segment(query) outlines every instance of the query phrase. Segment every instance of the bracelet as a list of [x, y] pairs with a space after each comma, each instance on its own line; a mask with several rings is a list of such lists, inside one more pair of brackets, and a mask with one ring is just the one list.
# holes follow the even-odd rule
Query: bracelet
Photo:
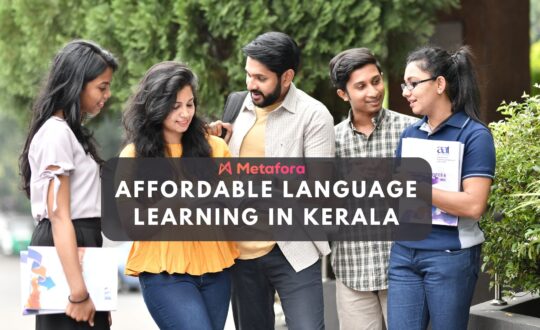
[[72, 300], [70, 295], [68, 296], [68, 300], [70, 303], [77, 304], [82, 303], [86, 301], [90, 298], [90, 295], [87, 291], [87, 295], [84, 299], [77, 301]]

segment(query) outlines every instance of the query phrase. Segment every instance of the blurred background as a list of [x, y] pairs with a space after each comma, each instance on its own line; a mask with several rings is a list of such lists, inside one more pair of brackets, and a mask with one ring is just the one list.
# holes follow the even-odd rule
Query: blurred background
[[328, 62], [339, 51], [353, 47], [369, 47], [381, 61], [388, 87], [386, 104], [393, 110], [410, 114], [399, 90], [406, 54], [418, 46], [431, 43], [453, 50], [464, 44], [470, 45], [477, 58], [483, 98], [482, 119], [488, 123], [503, 117], [495, 111], [502, 101], [519, 101], [523, 92], [537, 94], [539, 90], [530, 86], [540, 80], [540, 0], [521, 0], [510, 3], [503, 0], [452, 0], [300, 1], [261, 1], [247, 4], [243, 1], [197, 0], [139, 0], [19, 1], [1, 0], [0, 5], [0, 171], [0, 211], [28, 213], [29, 203], [20, 191], [17, 162], [27, 130], [31, 106], [53, 56], [67, 41], [77, 38], [92, 39], [113, 52], [120, 60], [120, 67], [113, 77], [112, 96], [101, 115], [87, 123], [100, 145], [102, 157], [106, 159], [117, 155], [121, 147], [122, 137], [121, 113], [124, 105], [133, 89], [146, 70], [153, 64], [165, 60], [179, 60], [187, 63], [199, 75], [199, 113], [208, 120], [219, 118], [228, 92], [245, 89], [244, 59], [240, 48], [260, 33], [271, 30], [283, 31], [294, 37], [302, 49], [302, 63], [295, 82], [301, 88], [323, 102], [332, 113], [336, 122], [341, 121], [348, 109], [347, 104], [339, 100], [330, 84], [328, 76]]
[[[31, 106], [53, 56], [67, 41], [77, 38], [91, 39], [113, 52], [119, 60], [120, 67], [113, 79], [112, 90], [113, 96], [100, 116], [87, 123], [93, 130], [104, 160], [118, 155], [122, 141], [121, 113], [125, 103], [143, 73], [153, 64], [165, 60], [178, 60], [187, 63], [199, 76], [200, 83], [198, 112], [208, 120], [219, 118], [228, 92], [245, 88], [244, 58], [240, 48], [260, 33], [274, 29], [290, 34], [302, 48], [302, 65], [295, 82], [299, 87], [325, 103], [338, 123], [348, 111], [347, 105], [337, 98], [328, 78], [328, 62], [338, 51], [354, 47], [369, 47], [381, 61], [387, 85], [386, 104], [393, 110], [409, 114], [409, 108], [402, 99], [400, 87], [406, 54], [415, 48], [426, 43], [436, 44], [452, 50], [464, 44], [470, 45], [477, 58], [483, 98], [482, 119], [489, 123], [503, 118], [496, 110], [501, 101], [518, 101], [523, 93], [538, 94], [540, 89], [530, 87], [540, 81], [540, 0], [534, 0], [392, 0], [353, 1], [297, 0], [266, 0], [246, 2], [241, 0], [84, 0], [26, 1], [0, 0], [0, 261], [0, 319], [14, 321], [12, 329], [32, 328], [33, 318], [20, 316], [18, 305], [12, 302], [18, 296], [18, 253], [28, 245], [34, 224], [30, 216], [29, 202], [19, 188], [18, 159], [27, 130]], [[108, 242], [120, 250], [119, 275], [121, 292], [119, 322], [134, 322], [136, 329], [152, 329], [153, 323], [142, 301], [137, 282], [122, 275], [124, 262], [129, 248], [127, 243]]]

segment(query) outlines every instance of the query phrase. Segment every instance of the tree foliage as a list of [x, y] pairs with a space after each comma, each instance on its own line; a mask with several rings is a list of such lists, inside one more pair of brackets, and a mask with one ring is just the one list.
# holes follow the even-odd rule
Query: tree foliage
[[[370, 47], [388, 69], [385, 73], [400, 74], [406, 51], [427, 40], [432, 33], [437, 11], [458, 6], [460, 0], [344, 0], [336, 1], [314, 0], [252, 0], [78, 0], [1, 0], [0, 6], [0, 112], [8, 112], [11, 118], [18, 118], [21, 127], [26, 127], [31, 103], [55, 53], [68, 41], [77, 38], [92, 39], [113, 52], [120, 60], [120, 68], [114, 75], [112, 88], [113, 98], [107, 103], [110, 110], [89, 123], [96, 128], [95, 136], [103, 147], [102, 154], [112, 156], [117, 152], [121, 131], [118, 127], [119, 113], [137, 83], [151, 65], [166, 60], [179, 60], [187, 63], [200, 77], [200, 113], [207, 117], [219, 118], [225, 98], [230, 91], [245, 89], [244, 58], [240, 48], [259, 34], [271, 30], [281, 31], [290, 34], [299, 44], [302, 50], [302, 66], [295, 81], [301, 88], [324, 102], [327, 95], [335, 96], [335, 92], [331, 90], [327, 72], [328, 62], [339, 51], [353, 47]], [[12, 159], [7, 166], [0, 159], [0, 179], [6, 188], [0, 191], [0, 199], [17, 193], [16, 161], [19, 150], [3, 149], [5, 159]], [[10, 204], [27, 205], [19, 200]], [[7, 126], [14, 128], [12, 119]], [[2, 169], [9, 167], [9, 173]]]
[[[76, 1], [64, 0], [45, 1], [5, 0], [0, 3], [0, 80], [0, 93], [5, 92], [17, 100], [13, 108], [27, 108], [54, 53], [67, 41], [74, 38], [91, 38], [114, 52], [120, 59], [121, 67], [114, 79], [112, 106], [118, 111], [131, 92], [133, 87], [152, 64], [165, 60], [180, 60], [188, 63], [199, 76], [202, 111], [207, 114], [220, 115], [225, 96], [231, 91], [244, 88], [243, 56], [240, 48], [260, 33], [271, 30], [283, 31], [294, 37], [302, 48], [303, 64], [295, 82], [310, 94], [320, 88], [328, 88], [327, 62], [338, 52], [347, 48], [364, 46], [372, 49], [393, 73], [399, 69], [407, 51], [426, 40], [431, 35], [437, 11], [458, 6], [459, 0], [356, 0], [324, 1], [256, 0], [247, 2], [239, 0], [105, 0]], [[396, 46], [389, 49], [390, 42]]]
[[540, 84], [540, 40], [539, 40], [532, 44], [531, 43], [530, 52], [530, 61], [531, 83], [531, 94], [536, 95], [540, 94], [540, 88], [534, 88], [534, 84]]
[[540, 41], [540, 1], [536, 0], [530, 0], [530, 38], [531, 44]]
[[0, 152], [0, 211], [3, 210], [25, 212], [30, 215], [29, 204], [25, 196], [19, 188], [18, 163], [18, 158], [19, 154], [22, 149], [24, 140], [24, 133], [20, 130], [17, 119], [12, 112], [0, 112], [0, 139], [2, 142], [2, 152]]
[[522, 291], [540, 292], [540, 225], [538, 196], [540, 195], [540, 162], [540, 145], [537, 140], [540, 135], [540, 96], [525, 96], [523, 102], [502, 103], [498, 110], [505, 116], [505, 120], [489, 124], [495, 140], [497, 161], [496, 176], [489, 200], [490, 211], [481, 224], [486, 236], [483, 248], [485, 270], [492, 275], [498, 274], [500, 283], [507, 293]]

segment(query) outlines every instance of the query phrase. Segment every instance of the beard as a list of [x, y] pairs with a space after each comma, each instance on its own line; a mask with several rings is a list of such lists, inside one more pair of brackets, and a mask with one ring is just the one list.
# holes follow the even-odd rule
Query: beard
[[254, 93], [258, 94], [262, 96], [262, 101], [258, 102], [255, 102], [252, 96], [252, 100], [254, 104], [258, 107], [263, 108], [267, 107], [273, 104], [280, 98], [281, 94], [281, 79], [278, 79], [278, 82], [275, 88], [270, 94], [266, 95], [259, 90], [250, 90], [250, 94]]

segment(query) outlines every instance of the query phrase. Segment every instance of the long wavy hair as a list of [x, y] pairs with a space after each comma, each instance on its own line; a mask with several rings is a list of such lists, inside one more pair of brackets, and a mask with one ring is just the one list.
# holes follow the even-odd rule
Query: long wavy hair
[[195, 112], [188, 128], [182, 135], [180, 142], [183, 150], [182, 157], [211, 157], [211, 148], [206, 138], [205, 123], [196, 116], [197, 100], [197, 76], [184, 64], [172, 61], [165, 61], [151, 67], [140, 82], [137, 90], [130, 99], [123, 115], [123, 123], [126, 133], [125, 142], [134, 144], [137, 157], [165, 157], [165, 143], [163, 135], [163, 123], [173, 108], [178, 91], [187, 86], [191, 87], [194, 97]]
[[91, 132], [82, 125], [83, 114], [80, 107], [80, 95], [87, 83], [93, 80], [103, 73], [106, 69], [111, 68], [114, 72], [119, 64], [112, 54], [95, 43], [87, 40], [74, 40], [65, 45], [55, 56], [48, 74], [43, 82], [41, 90], [32, 107], [32, 117], [29, 127], [29, 132], [24, 145], [23, 151], [19, 159], [20, 174], [22, 178], [22, 188], [30, 198], [30, 185], [31, 171], [28, 156], [30, 146], [32, 139], [45, 122], [59, 110], [63, 112], [64, 119], [87, 154], [91, 155], [96, 162], [103, 163], [96, 150], [95, 143]]

